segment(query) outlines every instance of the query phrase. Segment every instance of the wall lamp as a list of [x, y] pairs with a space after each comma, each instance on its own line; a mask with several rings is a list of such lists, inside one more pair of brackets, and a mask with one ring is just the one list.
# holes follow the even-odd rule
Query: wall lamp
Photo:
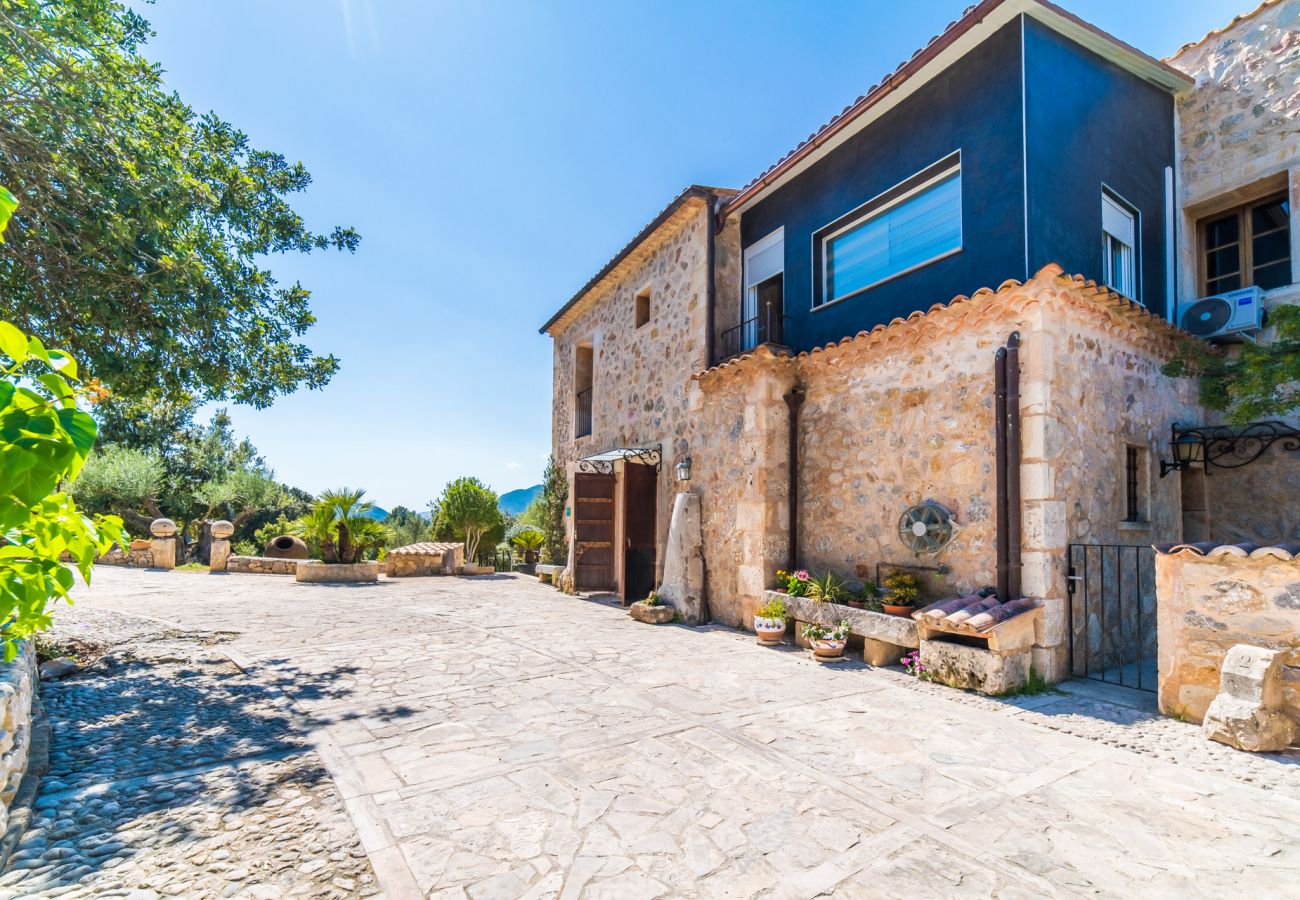
[[1205, 460], [1205, 446], [1202, 434], [1198, 431], [1181, 430], [1178, 424], [1174, 423], [1171, 429], [1171, 449], [1173, 457], [1173, 462], [1160, 460], [1160, 478], [1165, 477], [1170, 471], [1182, 471], [1194, 464], [1203, 464]]
[[676, 477], [677, 481], [684, 482], [691, 480], [692, 474], [692, 461], [690, 457], [686, 457], [678, 462], [675, 467]]

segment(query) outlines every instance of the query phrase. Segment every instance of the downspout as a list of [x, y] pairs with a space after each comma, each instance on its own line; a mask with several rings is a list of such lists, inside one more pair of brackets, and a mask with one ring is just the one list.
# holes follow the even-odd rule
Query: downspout
[[709, 195], [706, 208], [706, 332], [705, 340], [706, 356], [704, 369], [713, 366], [715, 359], [715, 312], [716, 290], [715, 277], [716, 239], [717, 223], [715, 206], [718, 200], [713, 195]]
[[1007, 600], [1021, 598], [1022, 548], [1021, 460], [1022, 452], [1020, 410], [1020, 369], [1019, 356], [1020, 332], [1013, 332], [1008, 339], [1005, 365], [1006, 395], [1005, 407], [1006, 425], [1005, 451], [1006, 461], [1007, 526], [1006, 531], [1008, 588]]
[[997, 596], [1004, 601], [1011, 599], [1009, 591], [1008, 547], [1007, 535], [1008, 527], [1007, 456], [1007, 349], [1003, 347], [997, 350], [995, 356], [995, 395], [994, 400], [995, 430], [995, 489], [996, 493], [995, 512], [996, 580]]
[[799, 566], [799, 522], [798, 517], [799, 495], [799, 473], [800, 465], [798, 440], [800, 410], [805, 398], [805, 390], [796, 384], [784, 398], [789, 410], [789, 495], [788, 504], [789, 554], [788, 570], [793, 571]]

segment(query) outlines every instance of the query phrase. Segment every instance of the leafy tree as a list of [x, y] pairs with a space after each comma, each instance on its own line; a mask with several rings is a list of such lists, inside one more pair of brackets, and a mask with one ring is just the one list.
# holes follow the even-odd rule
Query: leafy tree
[[238, 529], [251, 515], [262, 509], [284, 506], [288, 501], [283, 487], [264, 471], [246, 468], [232, 470], [225, 475], [202, 486], [196, 493], [196, 500], [208, 504], [202, 515], [203, 520], [210, 520], [216, 517], [226, 518]]
[[1235, 352], [1224, 352], [1201, 342], [1185, 344], [1180, 356], [1164, 366], [1164, 373], [1172, 376], [1199, 375], [1201, 401], [1210, 408], [1226, 412], [1230, 422], [1242, 424], [1264, 418], [1274, 418], [1289, 415], [1300, 407], [1300, 307], [1284, 305], [1269, 310], [1269, 324], [1275, 329], [1272, 339], [1266, 342], [1242, 344]]
[[504, 535], [496, 536], [492, 532], [502, 528], [503, 520], [498, 504], [498, 496], [474, 477], [462, 477], [451, 482], [446, 486], [437, 504], [439, 537], [446, 534], [453, 539], [464, 541], [466, 560], [475, 560], [480, 542], [485, 542], [489, 546], [499, 543]]
[[396, 547], [431, 540], [433, 532], [431, 524], [424, 516], [414, 510], [399, 505], [392, 509], [383, 524], [387, 526], [392, 534], [392, 546]]
[[[11, 323], [0, 321], [0, 537], [0, 636], [6, 661], [16, 656], [18, 642], [49, 626], [51, 618], [46, 608], [53, 599], [68, 598], [75, 579], [61, 561], [66, 553], [89, 583], [95, 557], [125, 539], [121, 521], [115, 517], [86, 518], [61, 485], [75, 483], [95, 442], [97, 430], [94, 418], [77, 408], [77, 397], [89, 395], [78, 388], [77, 365], [71, 356], [60, 350], [47, 350], [39, 339], [27, 337]], [[0, 203], [0, 227], [5, 217]]]
[[114, 513], [124, 519], [136, 530], [146, 534], [152, 521], [163, 516], [157, 502], [165, 489], [166, 472], [159, 454], [122, 446], [109, 446], [91, 456], [72, 488], [74, 498], [87, 509]]
[[543, 477], [543, 490], [539, 498], [541, 502], [540, 511], [542, 521], [540, 525], [545, 536], [544, 555], [549, 564], [564, 565], [568, 558], [568, 550], [565, 532], [565, 511], [568, 498], [568, 483], [566, 473], [556, 465], [552, 456], [548, 461]]
[[288, 202], [291, 195], [306, 190], [312, 179], [302, 164], [251, 146], [246, 135], [211, 112], [199, 115], [163, 84], [161, 69], [141, 55], [150, 25], [119, 0], [3, 0], [0, 4], [0, 179], [21, 202], [5, 234], [7, 252], [0, 259], [0, 314], [73, 350], [88, 371], [124, 397], [147, 397], [162, 390], [200, 401], [227, 399], [260, 407], [301, 386], [320, 388], [336, 373], [338, 359], [315, 354], [299, 340], [313, 322], [308, 291], [299, 284], [281, 285], [260, 263], [267, 254], [334, 249], [354, 251], [360, 238], [350, 227], [313, 232]]

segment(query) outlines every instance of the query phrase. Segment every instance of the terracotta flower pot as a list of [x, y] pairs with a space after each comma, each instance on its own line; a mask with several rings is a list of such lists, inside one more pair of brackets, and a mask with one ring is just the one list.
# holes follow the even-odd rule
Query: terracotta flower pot
[[846, 601], [847, 605], [852, 608], [859, 609], [864, 609], [865, 605], [863, 601], [850, 599]]
[[884, 612], [890, 615], [901, 617], [910, 617], [917, 607], [914, 605], [894, 605], [887, 603], [882, 604]]
[[754, 627], [760, 643], [767, 644], [777, 644], [783, 640], [787, 626], [785, 618], [769, 618], [754, 616]]
[[843, 658], [842, 657], [846, 644], [846, 639], [811, 639], [810, 646], [815, 658], [825, 661]]

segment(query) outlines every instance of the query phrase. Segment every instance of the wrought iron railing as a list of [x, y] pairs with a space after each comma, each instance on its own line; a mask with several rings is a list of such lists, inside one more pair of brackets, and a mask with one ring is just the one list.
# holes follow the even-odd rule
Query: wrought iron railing
[[589, 436], [592, 432], [592, 388], [588, 388], [577, 393], [575, 405], [575, 438]]
[[773, 307], [769, 306], [757, 315], [722, 333], [718, 344], [716, 363], [746, 352], [764, 344], [784, 344], [789, 318], [779, 314]]

